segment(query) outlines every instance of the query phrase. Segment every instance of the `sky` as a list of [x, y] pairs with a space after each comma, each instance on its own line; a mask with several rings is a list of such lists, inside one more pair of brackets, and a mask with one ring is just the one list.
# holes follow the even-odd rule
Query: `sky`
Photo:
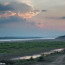
[[65, 0], [0, 0], [0, 37], [10, 37], [8, 36], [13, 37], [38, 37], [51, 38], [55, 38], [59, 36], [65, 35]]

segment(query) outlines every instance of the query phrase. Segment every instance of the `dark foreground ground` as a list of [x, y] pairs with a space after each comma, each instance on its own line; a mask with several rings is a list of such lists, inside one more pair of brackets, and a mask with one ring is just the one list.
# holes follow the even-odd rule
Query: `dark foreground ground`
[[46, 56], [42, 55], [39, 57], [35, 59], [34, 59], [31, 57], [30, 59], [26, 59], [25, 61], [25, 59], [21, 60], [2, 60], [0, 61], [6, 63], [6, 65], [65, 65], [65, 51], [63, 52], [59, 52], [61, 53], [56, 52], [52, 54]]

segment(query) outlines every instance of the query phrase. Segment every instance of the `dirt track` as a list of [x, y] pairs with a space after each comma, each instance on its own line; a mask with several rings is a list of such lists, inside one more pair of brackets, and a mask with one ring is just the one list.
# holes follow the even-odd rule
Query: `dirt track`
[[49, 64], [47, 65], [63, 65], [63, 60], [65, 56], [65, 55], [61, 55], [63, 56], [58, 57], [56, 60]]

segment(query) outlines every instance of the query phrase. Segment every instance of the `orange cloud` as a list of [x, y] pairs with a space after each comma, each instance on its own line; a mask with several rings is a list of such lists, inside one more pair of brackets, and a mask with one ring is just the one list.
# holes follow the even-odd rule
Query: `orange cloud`
[[39, 15], [37, 14], [41, 13], [41, 11], [37, 11], [36, 13], [35, 11], [24, 13], [18, 12], [16, 13], [11, 11], [7, 11], [4, 13], [0, 13], [0, 18], [4, 17], [7, 18], [11, 16], [15, 16], [15, 15], [21, 18], [26, 19], [32, 18], [34, 16]]
[[13, 16], [17, 14], [11, 11], [6, 11], [6, 12], [2, 14], [1, 12], [0, 14], [0, 18], [4, 17], [7, 18], [11, 16]]
[[32, 18], [34, 16], [38, 15], [41, 11], [36, 12], [32, 11], [32, 12], [23, 13], [19, 12], [18, 15], [20, 17], [24, 19]]
[[[26, 20], [33, 17], [34, 16], [35, 16], [42, 12], [41, 10], [35, 10], [32, 4], [30, 4], [28, 3], [32, 1], [30, 0], [29, 1], [27, 0], [28, 1], [24, 0], [23, 3], [18, 4], [20, 3], [13, 3], [5, 2], [2, 4], [1, 5], [1, 9], [2, 7], [0, 14], [0, 18], [4, 18], [3, 17], [7, 18], [11, 16], [15, 16], [21, 18], [26, 19]], [[6, 5], [7, 5], [7, 6], [6, 7]], [[5, 9], [4, 10], [4, 8], [5, 8]]]

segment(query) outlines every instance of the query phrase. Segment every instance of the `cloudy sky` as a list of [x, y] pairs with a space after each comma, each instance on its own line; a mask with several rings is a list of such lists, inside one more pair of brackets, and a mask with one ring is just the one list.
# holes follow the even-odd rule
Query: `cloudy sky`
[[0, 37], [5, 36], [20, 37], [33, 37], [31, 36], [36, 37], [34, 36], [49, 38], [54, 38], [58, 36], [65, 35], [65, 0], [0, 0]]

